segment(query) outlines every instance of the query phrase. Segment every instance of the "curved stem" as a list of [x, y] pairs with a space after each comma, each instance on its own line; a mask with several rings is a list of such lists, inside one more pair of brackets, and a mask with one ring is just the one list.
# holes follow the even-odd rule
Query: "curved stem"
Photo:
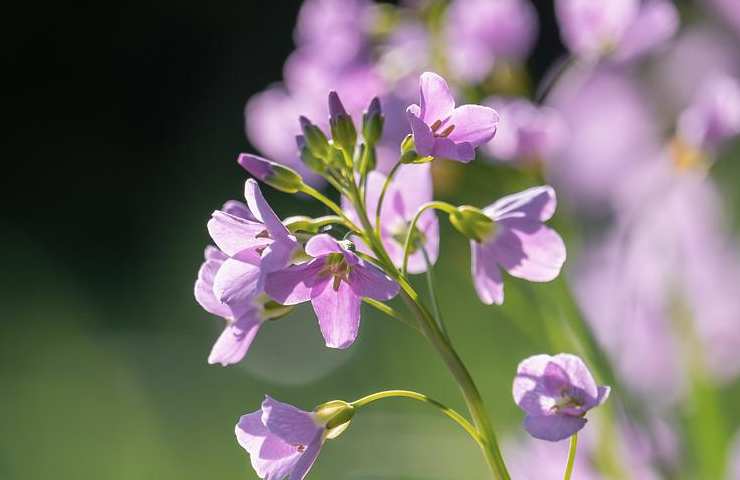
[[407, 272], [408, 257], [410, 253], [411, 239], [419, 219], [424, 212], [429, 209], [437, 209], [448, 213], [452, 213], [456, 211], [456, 207], [448, 203], [439, 201], [431, 201], [420, 206], [409, 225], [404, 244], [402, 268], [401, 270], [403, 275], [406, 276]]
[[375, 225], [375, 234], [380, 236], [381, 225], [380, 220], [383, 203], [387, 190], [393, 178], [398, 170], [403, 163], [399, 160], [392, 168], [388, 174], [381, 190], [376, 208]]
[[574, 463], [576, 454], [578, 439], [578, 434], [576, 433], [571, 436], [570, 442], [569, 453], [566, 468], [564, 475], [563, 480], [570, 480], [574, 467]]
[[350, 220], [339, 206], [333, 201], [314, 188], [304, 184], [301, 189], [302, 192], [314, 198], [322, 203], [326, 206], [342, 219], [347, 225], [357, 232], [361, 232], [361, 230]]
[[396, 319], [401, 321], [415, 330], [418, 331], [417, 325], [402, 315], [397, 311], [391, 307], [386, 304], [376, 300], [367, 297], [362, 299], [364, 303], [374, 308], [380, 312], [388, 316]]
[[349, 403], [356, 408], [360, 408], [385, 398], [408, 398], [432, 405], [440, 410], [441, 412], [454, 421], [460, 426], [483, 448], [484, 442], [475, 427], [466, 419], [461, 414], [439, 402], [423, 394], [417, 392], [405, 390], [389, 390], [371, 394]]
[[425, 248], [421, 248], [421, 252], [425, 261], [426, 267], [426, 272], [427, 286], [433, 310], [434, 317], [440, 329], [446, 338], [449, 338], [444, 322], [442, 318], [441, 311], [435, 289], [431, 262], [428, 254]]

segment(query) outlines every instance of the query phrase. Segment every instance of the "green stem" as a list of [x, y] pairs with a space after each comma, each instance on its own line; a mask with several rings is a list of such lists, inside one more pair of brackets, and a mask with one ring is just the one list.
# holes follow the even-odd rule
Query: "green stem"
[[350, 403], [354, 408], [360, 408], [385, 398], [407, 398], [419, 401], [433, 406], [439, 409], [445, 415], [450, 418], [463, 428], [480, 447], [484, 449], [484, 441], [480, 436], [475, 427], [459, 413], [438, 401], [431, 398], [423, 394], [412, 391], [404, 390], [389, 390], [371, 394], [354, 401]]
[[363, 302], [388, 316], [396, 319], [401, 321], [412, 328], [417, 331], [419, 330], [417, 325], [413, 322], [408, 319], [391, 307], [379, 301], [367, 297], [362, 299]]
[[449, 338], [445, 325], [442, 318], [441, 311], [435, 289], [432, 268], [431, 262], [425, 248], [420, 248], [426, 265], [426, 272], [427, 286], [433, 310], [434, 317], [440, 329], [446, 338]]
[[392, 168], [388, 174], [381, 190], [376, 208], [375, 234], [380, 237], [381, 224], [380, 220], [382, 208], [385, 196], [388, 188], [393, 178], [398, 170], [402, 164], [399, 160]]
[[407, 276], [407, 270], [408, 258], [410, 253], [411, 241], [412, 235], [421, 216], [427, 209], [435, 209], [443, 211], [447, 213], [453, 213], [457, 210], [456, 207], [446, 202], [438, 201], [431, 201], [420, 206], [410, 223], [404, 243], [403, 258], [402, 267], [401, 271], [403, 276]]
[[342, 218], [343, 221], [354, 230], [358, 232], [362, 231], [348, 218], [340, 207], [333, 201], [314, 188], [304, 184], [301, 189], [302, 192], [314, 198], [322, 203], [335, 213], [337, 215]]
[[571, 436], [570, 441], [569, 453], [566, 468], [564, 475], [563, 480], [570, 480], [574, 467], [576, 453], [578, 440], [578, 434], [576, 433]]

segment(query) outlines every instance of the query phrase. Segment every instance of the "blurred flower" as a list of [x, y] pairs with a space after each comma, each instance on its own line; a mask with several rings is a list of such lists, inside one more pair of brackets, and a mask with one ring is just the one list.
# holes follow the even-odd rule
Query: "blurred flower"
[[538, 106], [522, 98], [509, 99], [496, 97], [488, 98], [484, 103], [493, 108], [500, 114], [501, 118], [497, 131], [495, 142], [489, 142], [483, 149], [498, 160], [507, 161], [518, 161], [525, 165], [541, 163], [552, 158], [565, 143], [567, 130], [564, 121], [561, 116], [555, 109], [545, 106]]
[[608, 55], [620, 62], [628, 61], [652, 50], [666, 41], [677, 31], [679, 22], [678, 13], [672, 2], [668, 0], [649, 0], [642, 2], [638, 0], [556, 0], [556, 12], [563, 41], [573, 54], [588, 58], [593, 58]]
[[268, 480], [281, 480], [288, 477], [292, 480], [303, 480], [318, 457], [324, 441], [325, 426], [318, 422], [314, 413], [303, 411], [292, 406], [267, 397], [262, 404], [261, 409], [242, 416], [235, 428], [236, 440], [249, 454], [253, 468], [260, 478]]
[[503, 197], [482, 211], [493, 221], [492, 229], [482, 241], [470, 240], [471, 259], [474, 284], [479, 297], [486, 304], [502, 304], [504, 299], [502, 268], [513, 276], [536, 282], [550, 281], [557, 277], [566, 258], [566, 251], [564, 243], [558, 234], [543, 223], [551, 218], [556, 208], [556, 199], [554, 190], [548, 186], [531, 188], [519, 193]]
[[454, 75], [468, 82], [478, 82], [484, 79], [494, 66], [494, 62], [499, 59], [506, 61], [524, 62], [536, 39], [538, 23], [536, 11], [529, 0], [455, 0], [448, 7], [444, 32], [447, 57]]
[[454, 100], [446, 81], [436, 73], [426, 72], [420, 76], [420, 105], [412, 105], [407, 108], [407, 112], [414, 137], [416, 150], [420, 155], [455, 160], [467, 163], [475, 158], [475, 148], [488, 142], [494, 137], [499, 118], [497, 113], [491, 108], [478, 105], [464, 105], [456, 108]]
[[706, 79], [697, 92], [694, 101], [680, 116], [678, 122], [678, 136], [698, 150], [711, 152], [716, 150], [721, 143], [731, 137], [740, 134], [740, 85], [736, 79], [727, 75], [717, 75]]
[[[430, 164], [403, 165], [397, 171], [386, 192], [381, 212], [380, 223], [381, 239], [391, 259], [397, 267], [401, 268], [403, 261], [403, 248], [410, 224], [419, 207], [433, 199], [433, 188]], [[408, 271], [414, 274], [426, 271], [427, 266], [422, 249], [426, 250], [431, 265], [437, 261], [439, 250], [439, 226], [436, 214], [428, 209], [421, 216], [416, 225], [416, 231], [413, 235], [408, 262]], [[372, 172], [368, 175], [366, 206], [371, 222], [375, 224], [375, 216], [381, 191], [387, 177], [377, 172]], [[359, 221], [353, 205], [344, 197], [341, 206], [353, 221]], [[356, 239], [357, 246], [366, 253], [370, 253], [369, 247], [360, 239]]]
[[652, 161], [661, 147], [659, 127], [650, 103], [636, 82], [624, 74], [605, 69], [583, 71], [576, 69], [565, 74], [548, 97], [548, 103], [562, 115], [570, 134], [564, 146], [546, 166], [548, 178], [553, 182], [560, 193], [568, 196], [574, 206], [582, 210], [597, 211], [610, 204], [618, 186], [623, 185], [625, 177], [638, 166]]
[[736, 0], [706, 0], [717, 12], [720, 19], [726, 22], [729, 26], [733, 28], [736, 34], [740, 35], [740, 9]]
[[366, 262], [347, 249], [343, 242], [339, 242], [326, 234], [320, 234], [311, 238], [306, 245], [305, 250], [307, 254], [315, 258], [306, 263], [293, 266], [278, 272], [270, 273], [266, 278], [265, 290], [268, 295], [281, 304], [290, 305], [311, 301], [327, 346], [333, 348], [347, 348], [353, 343], [358, 333], [360, 320], [360, 303], [363, 296], [379, 300], [388, 300], [398, 294], [399, 286], [379, 268]]
[[569, 437], [583, 428], [587, 421], [584, 417], [589, 410], [605, 402], [611, 388], [597, 385], [589, 370], [579, 357], [569, 354], [560, 354], [552, 356], [542, 354], [527, 358], [519, 364], [513, 386], [513, 394], [516, 404], [527, 414], [523, 426], [533, 437], [550, 441], [558, 441]]

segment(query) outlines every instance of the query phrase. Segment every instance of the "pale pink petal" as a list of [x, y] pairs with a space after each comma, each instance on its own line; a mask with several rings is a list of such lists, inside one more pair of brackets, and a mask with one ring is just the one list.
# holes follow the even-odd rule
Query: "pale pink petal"
[[472, 273], [475, 289], [482, 302], [486, 304], [502, 304], [504, 299], [503, 285], [503, 281], [500, 270], [493, 255], [477, 242], [471, 241], [471, 255]]
[[411, 108], [407, 109], [407, 114], [412, 132], [414, 137], [415, 149], [418, 154], [422, 156], [429, 156], [433, 155], [433, 150], [435, 143], [435, 139], [429, 126], [415, 114], [414, 114]]
[[559, 275], [566, 258], [566, 248], [560, 236], [553, 230], [541, 223], [533, 221], [514, 219], [501, 221], [498, 225], [499, 230], [493, 240], [489, 242], [496, 260], [503, 269], [513, 276], [535, 282], [545, 282], [553, 280]]
[[556, 209], [557, 203], [556, 195], [553, 187], [547, 186], [543, 186], [533, 187], [520, 192], [502, 197], [491, 205], [485, 208], [484, 212], [495, 221], [508, 218], [526, 218], [543, 222], [549, 220], [553, 215]]
[[306, 253], [311, 256], [316, 257], [333, 253], [345, 253], [345, 251], [334, 238], [327, 234], [321, 234], [314, 236], [306, 243], [305, 250]]
[[561, 415], [548, 415], [546, 416], [527, 416], [524, 421], [524, 427], [529, 434], [538, 439], [555, 442], [568, 438], [583, 428], [587, 422], [586, 418]]
[[290, 236], [288, 229], [284, 226], [279, 218], [266, 201], [263, 196], [256, 180], [252, 179], [248, 179], [245, 184], [245, 197], [250, 210], [257, 219], [264, 224], [272, 238], [277, 241], [284, 239]]
[[469, 142], [456, 143], [448, 138], [439, 137], [434, 139], [434, 144], [431, 155], [436, 158], [447, 159], [467, 163], [475, 159], [475, 147]]
[[489, 107], [478, 105], [464, 105], [455, 109], [449, 119], [442, 128], [449, 128], [454, 125], [454, 130], [446, 137], [456, 143], [466, 142], [476, 147], [484, 144], [488, 142], [495, 136], [497, 125], [499, 121], [499, 115], [495, 110]]
[[322, 443], [321, 433], [319, 433], [311, 443], [310, 443], [297, 462], [290, 476], [290, 480], [303, 480], [307, 475], [310, 469], [315, 462], [320, 452], [323, 442]]
[[312, 413], [301, 410], [289, 404], [277, 401], [267, 395], [262, 404], [262, 422], [270, 432], [274, 434], [287, 443], [296, 446], [300, 445], [307, 446], [313, 441], [317, 433], [321, 432], [324, 429], [317, 424]]
[[674, 4], [667, 0], [652, 0], [645, 3], [641, 8], [636, 18], [626, 31], [617, 49], [614, 53], [614, 58], [618, 61], [629, 61], [661, 45], [671, 38], [679, 28], [679, 14]]
[[442, 77], [435, 73], [431, 72], [423, 72], [420, 77], [420, 119], [429, 125], [438, 120], [443, 121], [452, 114], [455, 106], [455, 102], [450, 89], [447, 83]]
[[350, 287], [355, 294], [360, 297], [367, 297], [379, 300], [390, 300], [398, 294], [399, 289], [399, 285], [379, 268], [367, 262], [360, 260], [357, 265], [353, 266], [348, 277]]
[[212, 216], [207, 225], [209, 233], [216, 244], [224, 253], [230, 256], [235, 256], [241, 252], [258, 248], [270, 244], [272, 240], [261, 235], [265, 230], [264, 225], [256, 223], [219, 211], [215, 211]]
[[221, 252], [213, 247], [208, 246], [205, 253], [206, 260], [200, 267], [195, 285], [194, 292], [196, 300], [205, 310], [212, 314], [225, 318], [231, 317], [231, 310], [216, 298], [213, 289], [213, 283], [216, 274], [227, 257]]
[[332, 281], [327, 281], [320, 292], [317, 287], [311, 301], [319, 323], [327, 347], [342, 349], [348, 348], [354, 341], [359, 331], [360, 315], [360, 297], [354, 293], [348, 284], [344, 281], [340, 282], [337, 290], [335, 290]]
[[553, 357], [543, 354], [530, 357], [522, 361], [517, 368], [517, 374], [513, 383], [513, 397], [516, 404], [529, 415], [546, 415], [550, 413], [554, 403], [543, 381], [543, 378], [548, 365], [553, 361]]
[[225, 366], [237, 363], [243, 359], [247, 352], [262, 323], [256, 310], [252, 310], [250, 314], [242, 317], [233, 323], [226, 326], [224, 330], [215, 343], [208, 358], [208, 363], [211, 364], [219, 363], [223, 366]]
[[567, 373], [571, 385], [582, 391], [592, 399], [597, 399], [599, 395], [598, 387], [590, 371], [583, 361], [576, 355], [562, 353], [554, 356], [554, 362], [558, 364]]
[[293, 305], [305, 302], [311, 299], [313, 290], [318, 287], [323, 287], [323, 284], [329, 281], [329, 277], [323, 278], [319, 278], [319, 273], [325, 264], [325, 259], [316, 259], [307, 263], [286, 268], [287, 269], [281, 271], [270, 273], [266, 276], [264, 288], [265, 292], [274, 300], [284, 305]]
[[263, 277], [260, 270], [259, 264], [253, 264], [230, 258], [229, 257], [221, 266], [215, 276], [213, 286], [213, 290], [214, 294], [218, 300], [233, 307], [251, 299], [261, 292]]

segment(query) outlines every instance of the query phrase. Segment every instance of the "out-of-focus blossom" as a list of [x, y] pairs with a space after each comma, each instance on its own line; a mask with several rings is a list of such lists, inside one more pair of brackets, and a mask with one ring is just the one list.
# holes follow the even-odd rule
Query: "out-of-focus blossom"
[[559, 274], [566, 257], [566, 249], [561, 237], [554, 231], [543, 224], [554, 215], [557, 203], [554, 190], [548, 186], [529, 188], [522, 192], [504, 197], [484, 209], [483, 213], [493, 221], [490, 231], [487, 236], [478, 241], [474, 240], [470, 241], [472, 272], [475, 287], [479, 297], [486, 304], [502, 304], [504, 299], [502, 268], [513, 276], [536, 282], [544, 282], [552, 280]]
[[495, 110], [479, 105], [464, 105], [457, 107], [446, 81], [436, 73], [426, 72], [420, 76], [420, 105], [410, 105], [407, 111], [417, 151], [420, 155], [454, 160], [466, 163], [475, 158], [475, 149], [491, 140], [495, 135], [499, 117]]
[[[729, 26], [733, 28], [736, 33], [740, 36], [740, 7], [736, 0], [706, 0], [716, 11], [720, 19], [726, 22]], [[739, 479], [740, 475], [738, 475]]]
[[679, 22], [678, 13], [672, 2], [668, 0], [648, 0], [644, 2], [637, 0], [556, 0], [556, 12], [563, 41], [573, 54], [588, 58], [593, 58], [608, 55], [620, 62], [628, 61], [652, 50], [666, 41], [677, 31]]
[[311, 301], [327, 346], [333, 348], [348, 348], [354, 341], [358, 333], [360, 320], [360, 305], [362, 297], [367, 297], [377, 300], [388, 300], [398, 294], [399, 285], [377, 267], [365, 261], [347, 249], [346, 245], [325, 234], [313, 236], [307, 243], [305, 249], [306, 253], [314, 258], [308, 262], [269, 274], [266, 279], [265, 290], [270, 297], [284, 305], [293, 305], [307, 301]]
[[266, 480], [282, 480], [286, 478], [293, 480], [301, 480], [305, 478], [318, 456], [325, 439], [326, 428], [318, 420], [313, 412], [307, 412], [267, 397], [262, 404], [261, 409], [242, 416], [235, 428], [236, 440], [249, 454], [252, 466], [259, 477]]
[[567, 130], [562, 116], [553, 108], [546, 106], [537, 106], [522, 98], [511, 99], [499, 98], [490, 98], [485, 103], [495, 109], [501, 115], [501, 121], [498, 127], [495, 142], [490, 142], [484, 147], [485, 151], [497, 159], [505, 161], [516, 161], [526, 164], [539, 164], [552, 158], [563, 146], [566, 140]]
[[524, 421], [524, 427], [533, 437], [550, 441], [559, 441], [571, 436], [583, 428], [586, 423], [585, 414], [591, 409], [604, 403], [608, 397], [610, 390], [608, 386], [598, 386], [587, 367], [579, 357], [569, 354], [560, 354], [553, 356], [541, 354], [527, 358], [520, 363], [513, 384], [513, 394], [516, 404], [527, 414]]
[[561, 194], [581, 210], [600, 210], [611, 202], [618, 186], [623, 184], [625, 177], [638, 166], [653, 160], [657, 152], [662, 148], [658, 125], [649, 101], [635, 82], [623, 74], [607, 70], [583, 72], [577, 70], [567, 73], [554, 89], [548, 99], [548, 103], [561, 113], [570, 134], [567, 141], [559, 153], [547, 166], [548, 177]]
[[477, 82], [483, 80], [493, 67], [496, 60], [523, 62], [536, 40], [538, 23], [536, 11], [529, 0], [455, 0], [448, 6], [445, 28], [445, 38], [446, 52], [453, 74], [466, 81]]
[[[433, 188], [430, 164], [400, 166], [386, 192], [380, 219], [382, 241], [391, 259], [397, 267], [401, 268], [403, 261], [403, 250], [410, 223], [419, 207], [433, 199]], [[428, 254], [431, 265], [436, 262], [439, 251], [439, 226], [436, 214], [430, 209], [422, 214], [417, 223], [415, 232], [412, 236], [412, 241], [408, 263], [408, 272], [416, 274], [428, 270], [423, 250]], [[368, 177], [366, 204], [369, 217], [374, 226], [379, 197], [387, 177], [377, 172], [371, 172]], [[353, 221], [359, 222], [356, 212], [349, 201], [343, 197], [342, 206]], [[370, 249], [358, 238], [356, 245], [368, 254]]]
[[698, 150], [707, 151], [714, 151], [724, 141], [733, 136], [740, 134], [740, 85], [736, 79], [727, 75], [718, 75], [707, 79], [697, 92], [693, 103], [680, 115], [678, 123], [678, 136]]

